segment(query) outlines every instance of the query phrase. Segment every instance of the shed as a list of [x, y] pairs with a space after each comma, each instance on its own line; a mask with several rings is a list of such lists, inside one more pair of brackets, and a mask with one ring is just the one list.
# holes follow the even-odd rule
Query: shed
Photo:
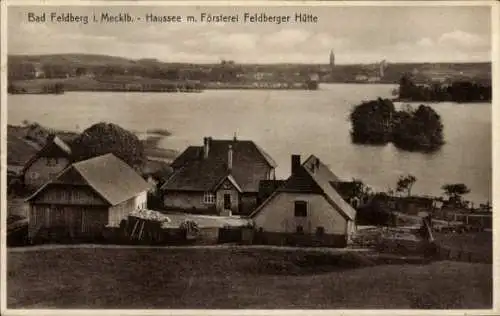
[[72, 164], [65, 169], [53, 180], [45, 184], [26, 200], [29, 204], [29, 238], [33, 239], [39, 232], [56, 230], [63, 233], [71, 238], [92, 238], [101, 236], [105, 227], [119, 227], [121, 221], [127, 218], [128, 214], [139, 208], [146, 208], [149, 184], [127, 164], [112, 154], [107, 154]]

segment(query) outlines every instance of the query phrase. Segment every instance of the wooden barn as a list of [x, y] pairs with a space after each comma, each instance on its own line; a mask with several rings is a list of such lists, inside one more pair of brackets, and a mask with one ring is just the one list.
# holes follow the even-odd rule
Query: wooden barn
[[149, 184], [126, 163], [111, 154], [100, 156], [72, 164], [64, 170], [53, 180], [45, 184], [31, 196], [27, 200], [29, 204], [29, 238], [32, 240], [39, 235], [46, 236], [53, 236], [57, 232], [56, 238], [89, 239], [100, 237], [106, 227], [110, 228], [119, 227], [121, 221], [127, 218], [129, 213], [139, 208], [146, 208]]

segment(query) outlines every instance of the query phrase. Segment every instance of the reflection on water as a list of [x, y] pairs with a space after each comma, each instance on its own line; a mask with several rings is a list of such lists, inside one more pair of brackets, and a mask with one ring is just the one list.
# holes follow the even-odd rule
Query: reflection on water
[[464, 182], [472, 189], [468, 197], [478, 203], [491, 198], [491, 104], [462, 104], [444, 103], [430, 104], [442, 116], [446, 143], [439, 152], [431, 155], [399, 151], [391, 145], [378, 147], [352, 145], [349, 138], [350, 125], [348, 118], [351, 108], [363, 100], [368, 100], [378, 97], [391, 97], [392, 85], [335, 84], [322, 86], [319, 91], [223, 90], [209, 90], [199, 94], [161, 93], [67, 93], [63, 95], [9, 95], [8, 100], [8, 119], [10, 124], [18, 124], [25, 120], [36, 121], [48, 126], [72, 130], [85, 128], [100, 121], [114, 122], [126, 128], [141, 131], [152, 128], [162, 128], [170, 130], [173, 134], [160, 143], [164, 147], [182, 150], [190, 144], [201, 145], [203, 137], [230, 138], [236, 133], [239, 139], [252, 139], [272, 155], [278, 163], [277, 176], [285, 177], [289, 174], [291, 153], [317, 155], [342, 178], [360, 178], [377, 189], [394, 188], [399, 175], [411, 173], [418, 179], [413, 189], [414, 193], [441, 194], [441, 186], [446, 183]]

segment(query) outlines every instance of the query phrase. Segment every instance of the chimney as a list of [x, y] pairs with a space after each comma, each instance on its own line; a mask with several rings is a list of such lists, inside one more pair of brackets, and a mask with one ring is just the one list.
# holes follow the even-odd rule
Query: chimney
[[291, 158], [291, 174], [295, 174], [299, 169], [301, 165], [301, 156], [299, 155], [292, 155]]
[[233, 165], [233, 150], [232, 145], [229, 145], [228, 150], [228, 170], [231, 170]]
[[210, 145], [211, 137], [204, 137], [204, 147], [203, 151], [204, 155], [204, 158], [208, 158], [210, 147]]
[[50, 133], [47, 135], [46, 142], [48, 143], [53, 141], [56, 135], [54, 133]]

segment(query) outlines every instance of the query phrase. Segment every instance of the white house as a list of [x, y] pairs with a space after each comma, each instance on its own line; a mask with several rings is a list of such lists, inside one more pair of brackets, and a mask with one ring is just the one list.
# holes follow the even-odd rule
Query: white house
[[356, 212], [351, 205], [342, 198], [333, 186], [340, 181], [317, 157], [311, 156], [301, 165], [300, 155], [292, 155], [292, 173], [285, 183], [272, 194], [251, 214], [258, 236], [264, 239], [266, 243], [277, 244], [283, 244], [299, 240], [303, 244], [318, 244], [326, 246], [345, 247], [355, 231], [355, 220]]

